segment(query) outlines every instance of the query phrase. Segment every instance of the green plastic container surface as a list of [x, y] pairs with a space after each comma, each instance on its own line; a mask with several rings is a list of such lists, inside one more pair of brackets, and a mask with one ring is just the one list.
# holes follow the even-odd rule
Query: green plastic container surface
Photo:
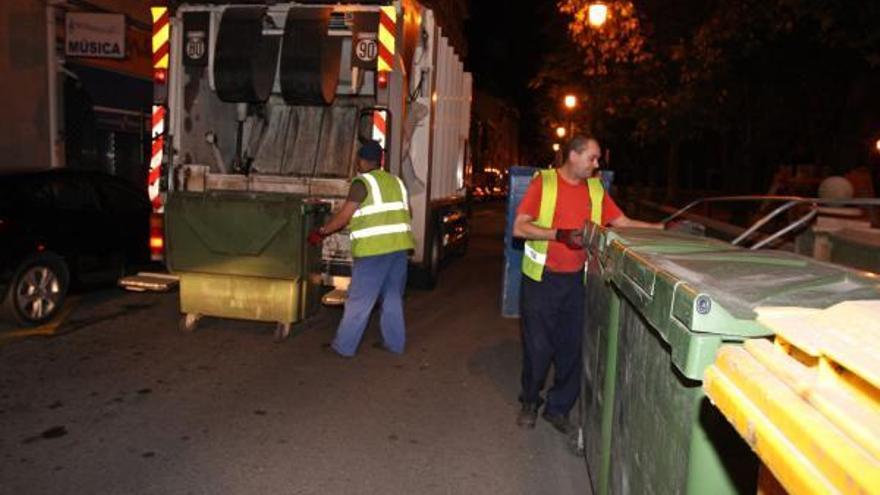
[[700, 385], [704, 370], [711, 364], [720, 344], [770, 336], [770, 332], [757, 323], [754, 309], [761, 306], [795, 306], [824, 308], [845, 300], [880, 298], [876, 279], [789, 253], [742, 250], [718, 241], [668, 232], [625, 229], [618, 231], [597, 230], [592, 238], [588, 263], [587, 320], [584, 338], [584, 375], [581, 406], [587, 464], [596, 493], [713, 493], [756, 493], [757, 458], [705, 396]]
[[329, 209], [329, 204], [305, 201], [302, 197], [280, 194], [224, 191], [203, 193], [176, 192], [170, 195], [166, 210], [167, 257], [169, 269], [181, 277], [181, 308], [183, 312], [214, 316], [289, 323], [298, 321], [315, 312], [320, 304], [320, 276], [321, 248], [308, 245], [307, 233], [322, 222]]

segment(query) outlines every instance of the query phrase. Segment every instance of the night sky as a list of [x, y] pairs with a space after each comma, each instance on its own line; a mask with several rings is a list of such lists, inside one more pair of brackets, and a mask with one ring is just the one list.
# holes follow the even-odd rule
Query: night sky
[[468, 68], [473, 73], [476, 88], [505, 99], [520, 111], [520, 134], [524, 148], [537, 144], [540, 133], [537, 107], [537, 96], [527, 85], [541, 67], [544, 53], [558, 48], [560, 44], [569, 44], [566, 29], [566, 19], [557, 12], [555, 4], [552, 0], [533, 0], [512, 2], [501, 0], [477, 0], [470, 3], [470, 17], [466, 26], [469, 47]]

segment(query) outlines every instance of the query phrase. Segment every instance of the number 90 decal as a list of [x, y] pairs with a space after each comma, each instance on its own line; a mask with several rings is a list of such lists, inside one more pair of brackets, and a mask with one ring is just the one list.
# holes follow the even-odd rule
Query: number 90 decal
[[367, 62], [375, 60], [378, 55], [378, 44], [376, 39], [362, 38], [357, 41], [355, 48], [355, 54], [360, 61]]

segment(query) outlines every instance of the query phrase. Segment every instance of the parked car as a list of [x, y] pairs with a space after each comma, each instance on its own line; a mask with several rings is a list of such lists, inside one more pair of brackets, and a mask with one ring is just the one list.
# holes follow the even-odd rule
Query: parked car
[[86, 285], [114, 281], [129, 267], [149, 261], [149, 224], [151, 205], [146, 192], [125, 181], [102, 173], [78, 170], [61, 169], [0, 177], [0, 294], [2, 315], [21, 325], [31, 326], [43, 323], [55, 316], [60, 309], [71, 285]]

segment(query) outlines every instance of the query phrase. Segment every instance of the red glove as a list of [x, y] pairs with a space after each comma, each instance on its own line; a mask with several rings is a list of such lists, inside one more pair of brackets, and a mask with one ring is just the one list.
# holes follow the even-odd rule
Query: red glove
[[557, 229], [556, 236], [556, 240], [566, 245], [569, 249], [576, 250], [584, 249], [584, 237], [582, 229]]
[[319, 228], [313, 230], [308, 234], [307, 241], [311, 246], [320, 246], [323, 240], [326, 236], [321, 232], [323, 231]]

